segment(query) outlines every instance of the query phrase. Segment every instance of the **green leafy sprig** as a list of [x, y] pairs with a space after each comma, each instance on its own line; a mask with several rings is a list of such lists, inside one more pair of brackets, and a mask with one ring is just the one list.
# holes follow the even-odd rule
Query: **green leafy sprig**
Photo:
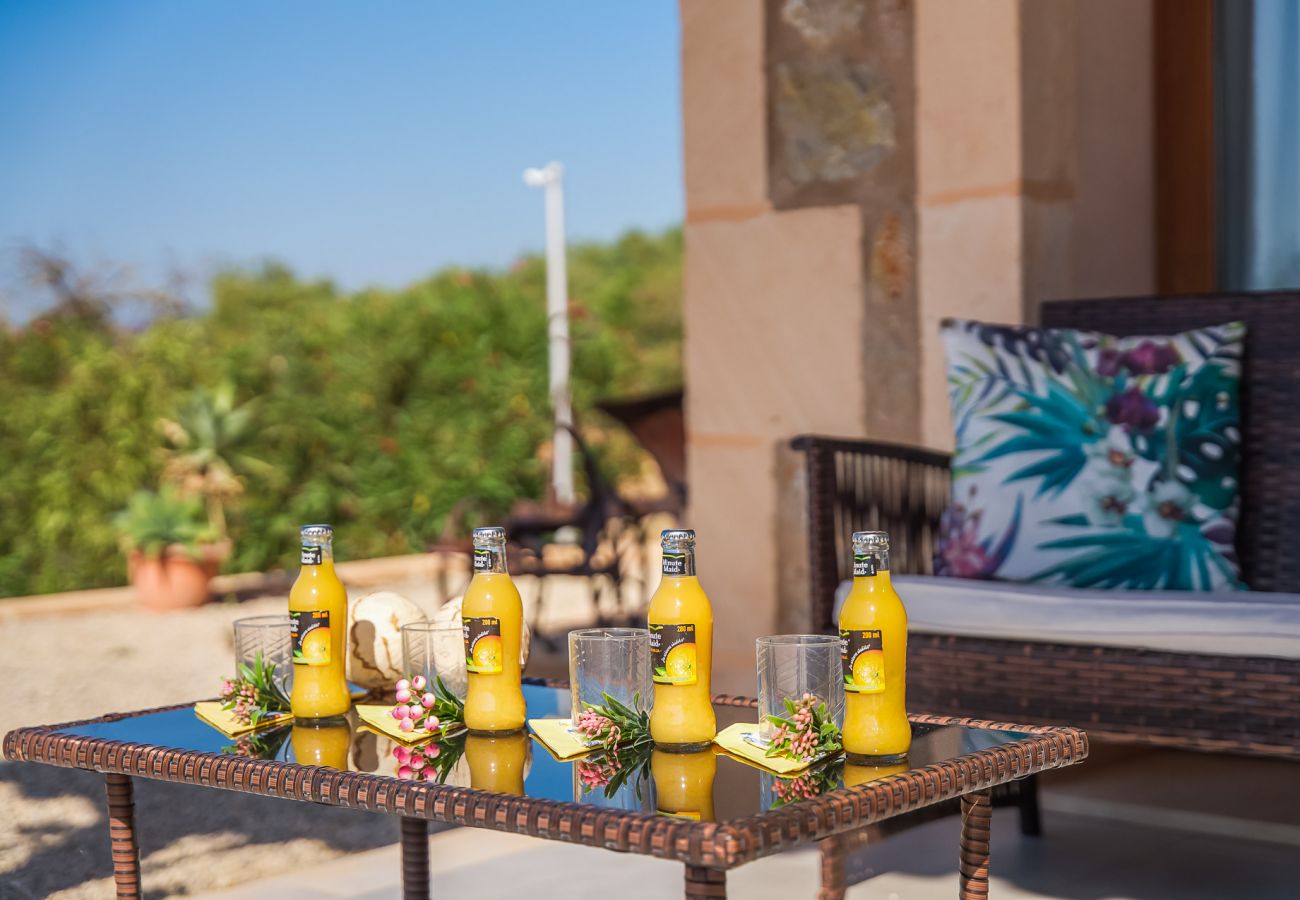
[[[573, 728], [597, 751], [578, 762], [578, 773], [586, 792], [603, 787], [605, 797], [612, 798], [633, 775], [637, 775], [636, 788], [638, 798], [647, 771], [654, 742], [650, 735], [648, 713], [631, 708], [606, 693], [602, 693], [603, 705], [587, 704]], [[639, 706], [639, 694], [635, 694], [633, 704]]]
[[601, 751], [578, 760], [576, 764], [584, 793], [600, 788], [606, 798], [613, 798], [634, 775], [635, 794], [639, 801], [642, 796], [642, 785], [646, 783], [651, 759], [652, 746], [639, 746], [635, 749], [625, 749], [615, 754]]
[[[653, 740], [650, 735], [649, 713], [630, 708], [606, 693], [602, 693], [604, 703], [600, 705], [584, 703], [584, 709], [577, 722], [573, 723], [575, 730], [584, 737], [590, 746], [614, 754], [653, 746]], [[639, 704], [639, 694], [635, 694], [633, 704]]]
[[842, 747], [842, 734], [828, 714], [825, 704], [810, 693], [806, 693], [797, 700], [787, 698], [783, 701], [789, 717], [768, 715], [769, 722], [778, 727], [772, 736], [765, 757], [777, 756], [800, 761], [810, 761], [840, 751]]
[[236, 738], [235, 743], [222, 748], [223, 753], [267, 760], [278, 759], [281, 751], [292, 730], [291, 726], [287, 725], [249, 733]]
[[245, 663], [240, 663], [237, 677], [223, 679], [220, 692], [223, 710], [232, 711], [234, 718], [242, 724], [255, 726], [265, 720], [290, 711], [290, 702], [275, 678], [276, 665], [266, 660], [260, 651], [256, 655], [252, 667]]
[[838, 787], [843, 770], [843, 759], [836, 759], [806, 771], [791, 779], [776, 779], [773, 784], [773, 797], [769, 808], [776, 809], [788, 804], [818, 797]]
[[432, 711], [436, 715], [446, 728], [448, 724], [464, 724], [464, 702], [455, 695], [445, 684], [439, 676], [435, 676], [433, 690], [435, 701]]

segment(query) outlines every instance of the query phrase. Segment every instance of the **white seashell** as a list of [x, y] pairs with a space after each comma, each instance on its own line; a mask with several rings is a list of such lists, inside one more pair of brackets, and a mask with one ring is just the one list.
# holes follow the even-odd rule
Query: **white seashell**
[[367, 688], [391, 688], [402, 675], [402, 654], [401, 627], [409, 623], [422, 621], [426, 618], [422, 609], [412, 601], [395, 592], [381, 591], [367, 595], [350, 604], [348, 630], [348, 655], [347, 676], [350, 681]]

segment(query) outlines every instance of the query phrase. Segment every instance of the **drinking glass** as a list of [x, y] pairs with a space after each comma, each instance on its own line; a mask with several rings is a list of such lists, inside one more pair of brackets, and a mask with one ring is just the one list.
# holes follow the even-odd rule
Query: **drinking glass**
[[292, 687], [293, 671], [291, 648], [291, 624], [289, 615], [264, 615], [238, 619], [233, 623], [235, 651], [236, 673], [241, 665], [253, 668], [259, 653], [265, 663], [275, 665], [274, 681], [288, 697]]
[[402, 626], [401, 631], [405, 676], [423, 675], [430, 686], [435, 683], [435, 677], [440, 678], [449, 690], [461, 700], [465, 699], [467, 691], [467, 675], [462, 626], [458, 623], [415, 622]]
[[798, 700], [807, 692], [826, 704], [828, 714], [838, 727], [842, 727], [845, 699], [843, 686], [840, 639], [836, 636], [803, 634], [763, 636], [756, 641], [759, 692], [760, 738], [766, 743], [776, 729], [767, 716], [772, 715], [788, 718], [785, 699]]
[[651, 690], [649, 630], [637, 628], [593, 628], [570, 631], [569, 636], [569, 668], [571, 691], [571, 718], [576, 722], [587, 704], [599, 706], [605, 703], [603, 696], [606, 692], [614, 699], [635, 710], [648, 711], [653, 701]]

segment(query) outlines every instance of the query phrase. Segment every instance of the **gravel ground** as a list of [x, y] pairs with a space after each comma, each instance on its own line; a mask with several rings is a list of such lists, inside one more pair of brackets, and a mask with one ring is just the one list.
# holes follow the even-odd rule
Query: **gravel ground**
[[[0, 707], [0, 734], [20, 725], [64, 721], [212, 696], [216, 678], [230, 668], [233, 651], [230, 624], [237, 617], [282, 611], [284, 599], [271, 598], [165, 615], [128, 611], [17, 620], [0, 628], [0, 683], [11, 685], [10, 701]], [[135, 787], [144, 883], [149, 897], [173, 896], [230, 885], [283, 872], [297, 864], [396, 842], [397, 820], [378, 815], [139, 779]], [[0, 762], [0, 898], [95, 898], [112, 896], [103, 778], [93, 773], [38, 765]]]
[[[62, 722], [214, 696], [217, 679], [232, 668], [233, 646], [231, 624], [236, 618], [284, 611], [283, 596], [211, 606], [167, 615], [128, 610], [22, 618], [0, 625], [0, 683], [10, 685], [9, 702], [0, 705], [0, 735], [17, 726]], [[398, 821], [386, 816], [137, 778], [135, 796], [143, 881], [148, 898], [179, 896], [222, 888], [290, 871], [295, 866], [397, 842]], [[99, 898], [113, 896], [103, 777], [86, 771], [0, 761], [0, 900]], [[544, 629], [555, 635], [582, 624], [591, 613], [585, 581], [556, 578], [542, 616]], [[354, 600], [376, 590], [395, 590], [432, 612], [439, 601], [431, 584], [407, 583], [350, 588]], [[535, 643], [527, 673], [545, 676], [562, 675], [567, 665], [563, 648]], [[527, 611], [536, 600], [536, 586], [530, 578], [519, 580]]]

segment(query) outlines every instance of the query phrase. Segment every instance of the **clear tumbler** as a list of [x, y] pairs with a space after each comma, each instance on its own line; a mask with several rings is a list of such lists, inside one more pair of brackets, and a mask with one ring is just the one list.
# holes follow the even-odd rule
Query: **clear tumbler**
[[275, 666], [274, 680], [287, 697], [292, 687], [293, 669], [291, 651], [291, 623], [288, 615], [265, 615], [238, 619], [233, 623], [236, 671], [241, 672], [241, 665], [254, 669], [259, 653], [264, 663]]
[[770, 714], [787, 718], [786, 699], [797, 701], [806, 694], [811, 694], [826, 705], [829, 718], [842, 728], [845, 702], [841, 669], [841, 642], [837, 636], [804, 634], [761, 636], [756, 642], [759, 694], [760, 738], [767, 742], [776, 728], [769, 719]]
[[454, 695], [463, 700], [467, 690], [467, 677], [464, 647], [463, 628], [457, 623], [453, 624], [426, 622], [415, 622], [403, 626], [401, 630], [404, 666], [404, 674], [409, 676], [422, 675], [430, 685], [435, 684], [435, 677], [439, 678]]
[[649, 630], [636, 628], [593, 628], [570, 631], [569, 636], [569, 667], [571, 691], [571, 715], [575, 722], [587, 704], [603, 706], [605, 693], [632, 709], [648, 711], [653, 701], [650, 672]]

